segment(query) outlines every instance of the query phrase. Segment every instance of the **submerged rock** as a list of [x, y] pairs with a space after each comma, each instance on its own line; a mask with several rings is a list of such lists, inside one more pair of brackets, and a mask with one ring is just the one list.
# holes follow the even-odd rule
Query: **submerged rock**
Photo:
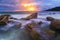
[[18, 28], [20, 28], [22, 24], [21, 23], [17, 23], [15, 26]]
[[46, 17], [47, 21], [53, 21], [55, 19], [51, 17], [47, 17], [47, 19]]
[[40, 22], [38, 22], [39, 25], [43, 23], [41, 20]]

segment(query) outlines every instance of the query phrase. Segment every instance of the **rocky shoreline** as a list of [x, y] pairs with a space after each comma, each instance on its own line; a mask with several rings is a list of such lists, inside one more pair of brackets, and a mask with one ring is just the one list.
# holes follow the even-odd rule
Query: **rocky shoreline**
[[[14, 23], [16, 22], [12, 20], [10, 21], [8, 20], [10, 19], [19, 20], [21, 20], [19, 21], [24, 20], [22, 21], [27, 20], [28, 23], [24, 25], [24, 30], [28, 32], [34, 40], [38, 40], [36, 39], [41, 40], [53, 40], [57, 37], [60, 36], [59, 32], [60, 34], [60, 19], [56, 19], [51, 17], [46, 17], [46, 21], [45, 23], [42, 21], [40, 21], [36, 23], [36, 21], [32, 20], [34, 21], [30, 21], [30, 19], [36, 19], [37, 17], [37, 13], [34, 14], [29, 16], [28, 17], [19, 19], [11, 17], [11, 15], [1, 15], [0, 18], [0, 26], [4, 24], [5, 25], [6, 25], [10, 22], [15, 22]], [[22, 27], [22, 23], [18, 22], [14, 25], [12, 25], [17, 27], [15, 28], [21, 28]], [[47, 27], [47, 26], [48, 24], [48, 26], [48, 28], [44, 28]], [[49, 24], [47, 22], [51, 22]], [[46, 22], [47, 24], [47, 25], [46, 25], [45, 26]], [[28, 22], [29, 21], [31, 22]], [[44, 37], [44, 35], [45, 35], [45, 36]]]

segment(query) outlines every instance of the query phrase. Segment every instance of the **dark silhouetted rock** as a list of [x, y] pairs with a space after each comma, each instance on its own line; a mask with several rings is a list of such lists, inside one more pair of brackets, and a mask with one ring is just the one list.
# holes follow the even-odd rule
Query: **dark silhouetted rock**
[[55, 19], [51, 17], [47, 17], [47, 19], [46, 17], [47, 21], [53, 21]]

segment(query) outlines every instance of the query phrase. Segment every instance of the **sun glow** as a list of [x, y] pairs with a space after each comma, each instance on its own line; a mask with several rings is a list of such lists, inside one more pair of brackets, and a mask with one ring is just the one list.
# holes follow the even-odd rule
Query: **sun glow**
[[22, 3], [22, 7], [26, 10], [24, 11], [37, 11], [37, 9], [34, 3]]

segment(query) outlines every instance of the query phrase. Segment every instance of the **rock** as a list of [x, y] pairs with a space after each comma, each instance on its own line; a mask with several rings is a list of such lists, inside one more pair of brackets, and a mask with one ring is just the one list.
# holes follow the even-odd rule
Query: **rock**
[[50, 37], [55, 37], [55, 32], [50, 29], [43, 29], [44, 32]]
[[33, 29], [30, 34], [33, 39], [34, 40], [44, 40], [44, 38], [35, 31]]
[[2, 25], [6, 25], [6, 23], [1, 21], [0, 23], [0, 27]]
[[3, 24], [7, 24], [9, 20], [10, 15], [6, 14], [7, 15], [1, 15], [0, 18], [0, 24], [2, 25]]
[[33, 20], [31, 24], [30, 22], [28, 25], [29, 26], [32, 28], [38, 27], [37, 26], [37, 25]]
[[22, 24], [21, 23], [17, 23], [15, 26], [18, 28], [20, 28]]
[[31, 20], [29, 19], [37, 18], [37, 13], [32, 13], [31, 15], [25, 18], [21, 18], [20, 20]]
[[26, 18], [30, 18], [29, 19], [37, 18], [37, 13], [32, 13], [31, 15]]
[[51, 17], [47, 17], [47, 19], [46, 17], [47, 21], [53, 21], [55, 19]]
[[10, 19], [19, 20], [16, 18], [10, 17]]
[[34, 28], [38, 27], [37, 26], [37, 24], [36, 23], [32, 21], [32, 23], [28, 23], [25, 27], [25, 29], [29, 32]]
[[28, 18], [22, 18], [19, 20], [31, 20]]
[[40, 22], [38, 22], [39, 25], [43, 23], [41, 20]]
[[60, 20], [59, 20], [55, 19], [57, 20], [51, 21], [51, 23], [50, 28], [55, 31], [60, 31]]

